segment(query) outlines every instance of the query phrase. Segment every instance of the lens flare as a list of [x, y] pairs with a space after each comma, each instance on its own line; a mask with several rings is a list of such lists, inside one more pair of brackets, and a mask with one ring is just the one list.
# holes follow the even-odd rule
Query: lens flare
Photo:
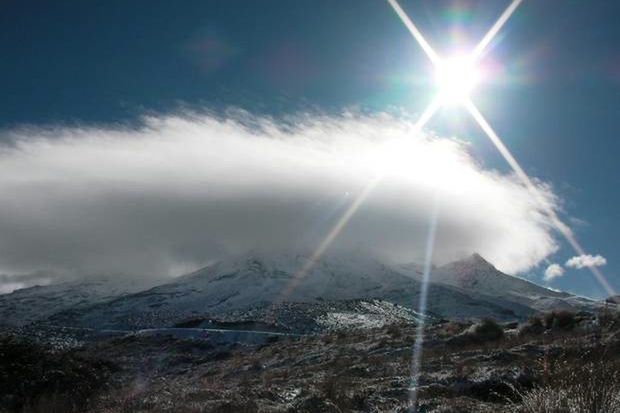
[[524, 0], [513, 0], [490, 29], [476, 46], [472, 52], [472, 56], [477, 59], [481, 57], [488, 46], [499, 31], [512, 15], [521, 3]]
[[440, 61], [436, 68], [436, 81], [439, 87], [439, 93], [444, 104], [461, 104], [465, 102], [479, 81], [481, 76], [477, 67], [475, 60], [465, 55], [457, 55]]
[[440, 63], [440, 59], [435, 51], [430, 45], [419, 30], [400, 6], [397, 0], [388, 0], [388, 2], [406, 27], [407, 28], [431, 61], [436, 65]]
[[[570, 228], [560, 220], [553, 208], [549, 206], [529, 177], [470, 99], [469, 95], [476, 85], [480, 77], [476, 65], [496, 35], [517, 9], [523, 0], [513, 0], [481, 40], [466, 58], [453, 58], [444, 60], [434, 51], [418, 29], [400, 6], [396, 0], [388, 0], [388, 2], [435, 66], [438, 84], [440, 89], [439, 96], [443, 103], [459, 103], [465, 107], [510, 166], [523, 185], [529, 190], [553, 225], [579, 255], [584, 255], [585, 251], [577, 240]], [[424, 325], [422, 321], [418, 327], [416, 340], [413, 351], [410, 397], [411, 409], [417, 412], [417, 380], [421, 367], [421, 356], [424, 334]], [[426, 303], [426, 289], [430, 276], [430, 268], [428, 264], [432, 256], [437, 218], [432, 216], [427, 246], [422, 295], [420, 299], [420, 309], [423, 315]], [[589, 267], [594, 277], [610, 296], [616, 295], [615, 291], [601, 271], [596, 267]]]
[[412, 351], [411, 370], [410, 384], [409, 391], [410, 407], [416, 410], [419, 384], [419, 378], [421, 370], [421, 361], [425, 331], [426, 313], [429, 282], [430, 282], [434, 249], [436, 240], [437, 226], [439, 211], [439, 202], [438, 193], [435, 193], [434, 201], [434, 207], [430, 219], [428, 231], [421, 288], [419, 297], [418, 308], [419, 319], [416, 328], [416, 336]]

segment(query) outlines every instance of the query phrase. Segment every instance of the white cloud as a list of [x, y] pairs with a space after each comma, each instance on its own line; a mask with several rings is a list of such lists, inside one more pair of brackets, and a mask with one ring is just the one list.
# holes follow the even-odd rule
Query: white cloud
[[565, 264], [568, 267], [579, 269], [587, 267], [594, 267], [603, 266], [607, 264], [607, 259], [600, 255], [593, 256], [589, 254], [584, 254], [586, 255], [575, 256], [569, 259]]
[[546, 269], [543, 277], [545, 281], [551, 281], [556, 278], [560, 277], [564, 274], [564, 270], [561, 265], [560, 265], [556, 263], [552, 263]]
[[[427, 227], [435, 193], [439, 193], [440, 218], [435, 256], [438, 265], [477, 251], [504, 271], [517, 272], [531, 268], [557, 249], [545, 215], [516, 177], [485, 169], [470, 155], [467, 145], [458, 140], [415, 134], [410, 120], [384, 115], [301, 116], [281, 122], [240, 113], [223, 118], [195, 113], [183, 115], [147, 118], [141, 128], [68, 128], [24, 129], [5, 132], [16, 144], [0, 148], [0, 272], [12, 274], [44, 270], [57, 272], [158, 274], [181, 272], [230, 253], [240, 253], [252, 248], [275, 249], [315, 246], [339, 216], [377, 173], [388, 173], [333, 244], [333, 248], [349, 248], [361, 245], [397, 262], [422, 259]], [[539, 183], [541, 193], [552, 206], [557, 201], [549, 188]]]

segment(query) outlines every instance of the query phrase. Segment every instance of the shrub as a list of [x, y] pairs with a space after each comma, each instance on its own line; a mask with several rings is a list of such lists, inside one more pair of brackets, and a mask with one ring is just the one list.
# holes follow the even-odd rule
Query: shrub
[[115, 368], [111, 363], [81, 355], [75, 352], [53, 353], [38, 344], [16, 338], [12, 336], [0, 337], [0, 405], [10, 411], [59, 411], [68, 412], [85, 410], [93, 395], [101, 389]]
[[576, 320], [575, 313], [567, 310], [560, 310], [556, 311], [553, 311], [546, 314], [544, 319], [545, 321], [545, 327], [548, 329], [558, 329], [568, 331], [572, 330], [576, 324]]
[[[358, 386], [351, 377], [331, 371], [327, 373], [320, 386], [321, 394], [323, 400], [333, 404], [337, 411], [366, 410], [367, 408], [366, 404], [367, 394], [360, 390]], [[332, 411], [329, 409], [308, 410], [311, 411]]]
[[527, 323], [522, 326], [519, 331], [519, 334], [524, 335], [532, 334], [533, 335], [537, 335], [542, 334], [545, 330], [542, 318], [538, 316], [531, 316]]
[[563, 389], [552, 389], [547, 387], [545, 388], [537, 388], [523, 395], [521, 402], [513, 406], [513, 411], [516, 413], [560, 413], [569, 412], [566, 391]]
[[482, 321], [473, 325], [468, 333], [472, 335], [477, 341], [482, 342], [495, 341], [503, 338], [504, 334], [503, 328], [498, 324], [495, 320], [487, 318], [482, 320]]
[[598, 324], [604, 328], [612, 329], [616, 329], [620, 327], [620, 313], [618, 310], [607, 308], [609, 307], [605, 307], [600, 309], [597, 315]]
[[402, 332], [400, 327], [399, 326], [395, 324], [391, 324], [386, 330], [387, 334], [389, 334], [393, 339], [399, 338], [402, 336]]
[[500, 340], [504, 337], [504, 333], [503, 329], [495, 320], [486, 318], [472, 325], [464, 332], [447, 340], [447, 343], [453, 345], [481, 344], [487, 342]]
[[512, 404], [512, 411], [520, 413], [600, 412], [613, 413], [620, 413], [620, 373], [617, 368], [618, 366], [608, 362], [605, 357], [601, 357], [594, 361], [584, 362], [580, 360], [564, 361], [559, 363], [560, 367], [551, 377], [545, 386], [536, 388], [524, 394], [520, 393], [521, 399], [518, 403]]
[[445, 323], [440, 330], [440, 334], [442, 334], [446, 336], [453, 336], [459, 334], [463, 329], [463, 325], [454, 321], [450, 321], [450, 322]]

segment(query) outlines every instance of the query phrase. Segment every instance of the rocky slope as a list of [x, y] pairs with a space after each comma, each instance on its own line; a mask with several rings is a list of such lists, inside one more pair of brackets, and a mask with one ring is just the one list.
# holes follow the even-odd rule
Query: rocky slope
[[[412, 349], [416, 335], [416, 324], [405, 322], [372, 329], [340, 331], [334, 333], [278, 338], [257, 345], [221, 343], [213, 336], [190, 339], [161, 335], [130, 334], [89, 343], [83, 347], [55, 356], [56, 352], [41, 355], [43, 365], [54, 367], [49, 376], [68, 385], [60, 387], [42, 382], [38, 364], [30, 362], [31, 357], [0, 357], [0, 370], [10, 372], [0, 390], [0, 399], [26, 402], [39, 408], [15, 411], [111, 412], [308, 412], [411, 412], [411, 389], [416, 389], [418, 412], [465, 412], [620, 412], [620, 351], [619, 316], [604, 325], [591, 315], [575, 317], [569, 329], [556, 326], [536, 331], [531, 325], [494, 324], [494, 335], [475, 333], [483, 323], [434, 322], [427, 324], [418, 381], [412, 381]], [[107, 384], [90, 387], [91, 371], [101, 377], [102, 356], [108, 364], [119, 366]], [[78, 405], [73, 410], [57, 403], [80, 401], [80, 394], [88, 395], [89, 406]], [[79, 365], [70, 370], [55, 362], [61, 358], [79, 361]], [[7, 354], [7, 347], [0, 338], [0, 354]], [[15, 371], [24, 378], [37, 380], [15, 381]], [[12, 352], [30, 355], [30, 347]]]

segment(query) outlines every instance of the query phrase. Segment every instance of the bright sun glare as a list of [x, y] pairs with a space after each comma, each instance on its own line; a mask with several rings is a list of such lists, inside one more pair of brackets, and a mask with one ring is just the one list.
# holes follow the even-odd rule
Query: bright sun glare
[[474, 60], [466, 56], [455, 56], [441, 60], [437, 66], [436, 73], [436, 80], [439, 86], [443, 103], [452, 104], [462, 103], [466, 101], [480, 79], [480, 74]]

